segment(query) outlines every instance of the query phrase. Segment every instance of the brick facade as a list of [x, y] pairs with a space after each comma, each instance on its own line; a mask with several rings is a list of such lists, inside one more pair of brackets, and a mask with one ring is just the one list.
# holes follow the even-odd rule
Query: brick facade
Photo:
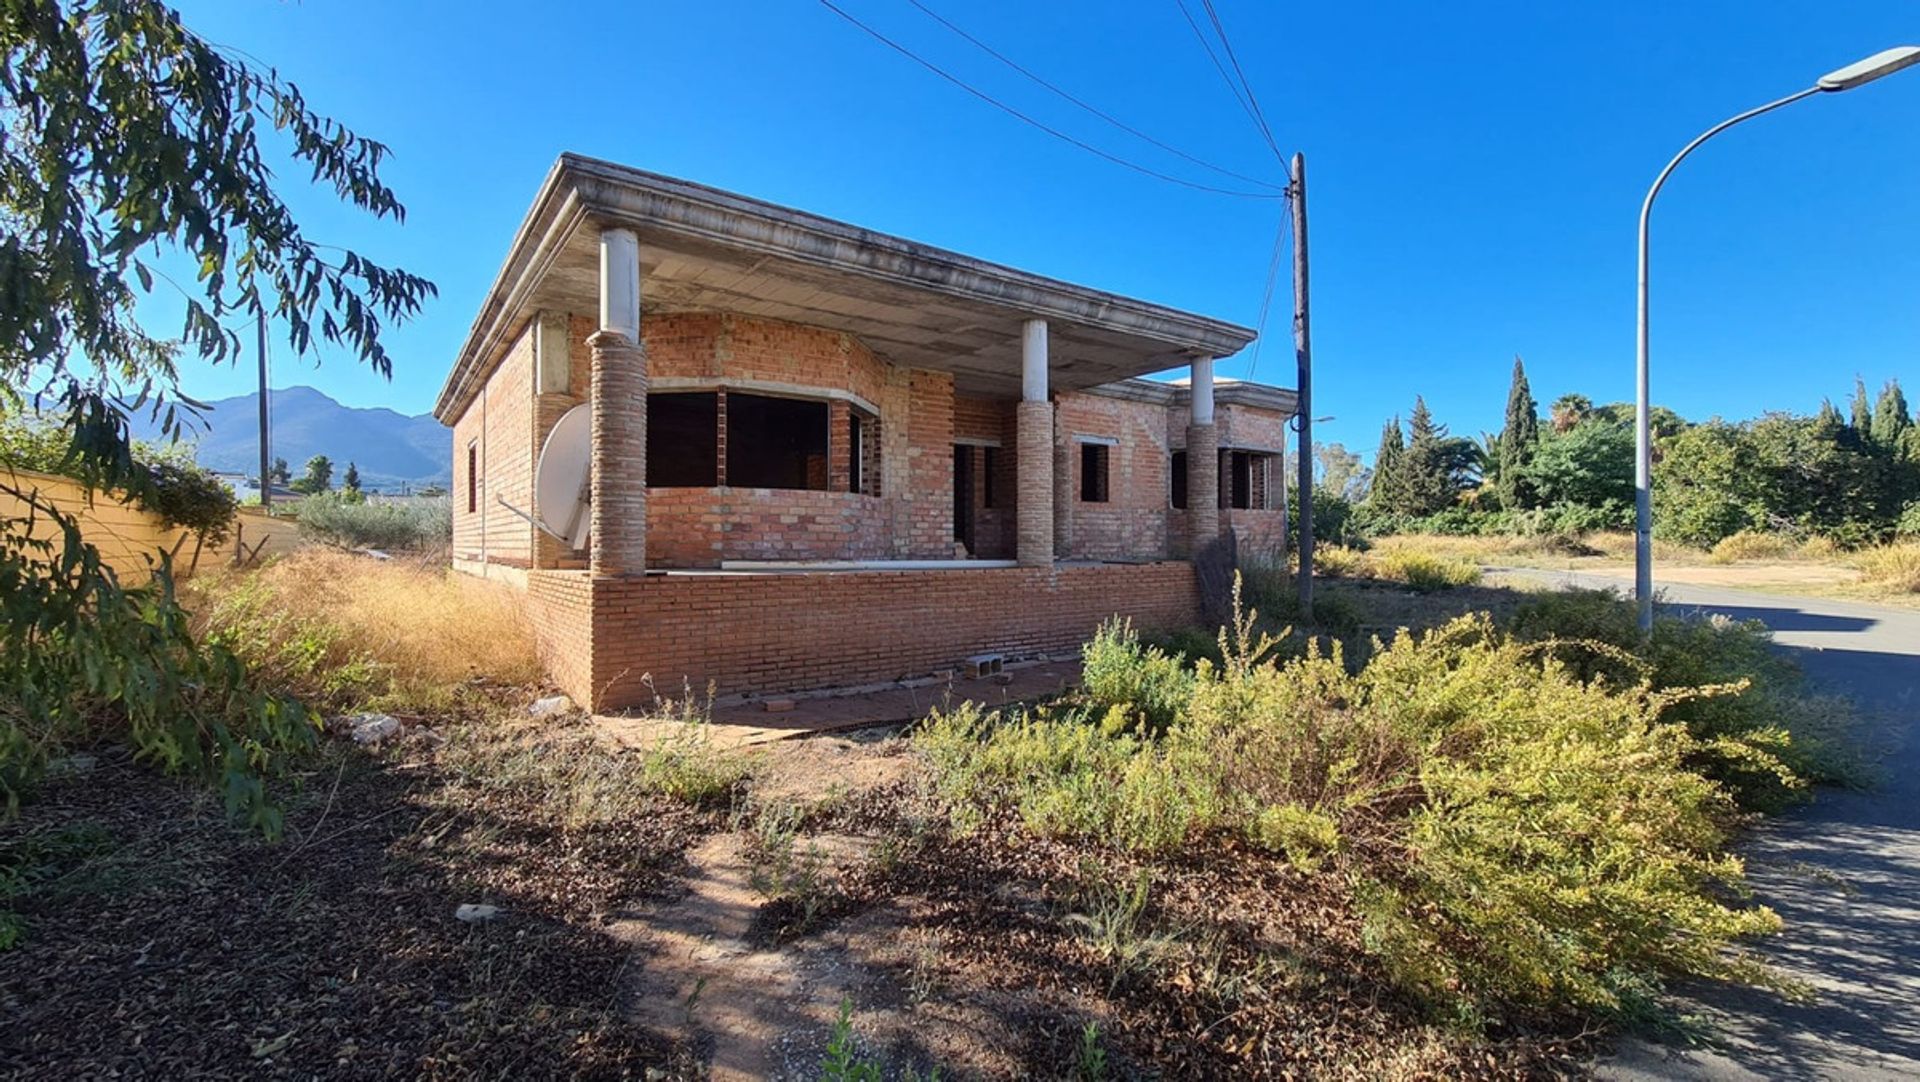
[[1113, 615], [1127, 617], [1144, 630], [1189, 625], [1199, 617], [1193, 567], [1181, 561], [1145, 564], [932, 571], [886, 571], [802, 574], [692, 574], [625, 579], [597, 578], [581, 572], [535, 571], [529, 577], [529, 600], [544, 655], [557, 683], [581, 702], [602, 710], [647, 704], [656, 693], [677, 698], [684, 688], [725, 695], [885, 682], [951, 667], [973, 653], [994, 652], [1012, 658], [1070, 651]]
[[[556, 314], [529, 323], [455, 424], [454, 567], [503, 578], [524, 588], [548, 668], [570, 694], [603, 707], [635, 706], [659, 692], [678, 696], [683, 682], [729, 694], [886, 681], [950, 666], [971, 653], [1031, 654], [1071, 649], [1109, 615], [1124, 615], [1149, 628], [1189, 623], [1198, 618], [1190, 565], [1164, 562], [1187, 552], [1191, 515], [1170, 507], [1171, 454], [1187, 443], [1186, 409], [1148, 394], [1077, 392], [1034, 404], [956, 394], [951, 374], [892, 365], [851, 335], [728, 314], [664, 314], [643, 318], [640, 345], [615, 358], [659, 393], [712, 391], [718, 423], [716, 487], [642, 487], [639, 517], [647, 567], [710, 573], [617, 578], [588, 575], [584, 560], [498, 504], [532, 510], [532, 470], [547, 433], [567, 410], [590, 401], [595, 379], [590, 317]], [[818, 400], [826, 405], [827, 453], [808, 465], [821, 489], [768, 489], [726, 484], [727, 400], [741, 394]], [[1030, 544], [1022, 568], [761, 575], [711, 573], [726, 560], [770, 561], [1011, 558]], [[1221, 406], [1215, 428], [1220, 448], [1272, 453], [1285, 445], [1285, 418], [1275, 411]], [[1271, 510], [1221, 510], [1248, 552], [1282, 550], [1279, 478], [1264, 475]], [[966, 548], [955, 542], [955, 447], [972, 464]], [[535, 394], [538, 349], [565, 340], [567, 378]], [[1085, 499], [1083, 445], [1101, 446], [1105, 500]], [[644, 476], [644, 426], [623, 430], [626, 482]], [[1040, 508], [1035, 527], [1023, 537], [1021, 507]], [[1115, 563], [1053, 565], [1056, 534], [1059, 559]], [[636, 571], [631, 554], [609, 566]], [[622, 391], [633, 408], [636, 380]]]

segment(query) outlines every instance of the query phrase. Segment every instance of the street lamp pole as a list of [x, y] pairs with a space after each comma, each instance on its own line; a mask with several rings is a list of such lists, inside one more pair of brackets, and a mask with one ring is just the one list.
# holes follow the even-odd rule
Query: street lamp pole
[[1683, 147], [1658, 174], [1643, 203], [1638, 226], [1638, 266], [1636, 432], [1636, 560], [1635, 590], [1639, 627], [1643, 632], [1651, 630], [1653, 610], [1650, 387], [1649, 366], [1649, 222], [1654, 200], [1676, 166], [1707, 140], [1737, 124], [1819, 93], [1849, 90], [1920, 62], [1920, 47], [1907, 46], [1886, 50], [1822, 77], [1815, 85], [1737, 115], [1710, 128]]

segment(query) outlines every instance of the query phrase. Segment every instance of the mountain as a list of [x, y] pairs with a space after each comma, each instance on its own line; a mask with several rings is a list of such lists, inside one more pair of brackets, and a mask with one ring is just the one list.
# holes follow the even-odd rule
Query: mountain
[[[271, 453], [286, 460], [295, 478], [311, 456], [325, 454], [333, 461], [336, 486], [349, 461], [356, 463], [365, 486], [390, 487], [403, 483], [449, 485], [451, 478], [452, 431], [427, 414], [407, 416], [390, 409], [346, 407], [313, 387], [297, 386], [270, 392]], [[183, 437], [197, 443], [196, 459], [202, 466], [222, 472], [258, 472], [258, 393], [212, 401]], [[141, 415], [133, 424], [135, 438], [159, 439], [158, 424]]]

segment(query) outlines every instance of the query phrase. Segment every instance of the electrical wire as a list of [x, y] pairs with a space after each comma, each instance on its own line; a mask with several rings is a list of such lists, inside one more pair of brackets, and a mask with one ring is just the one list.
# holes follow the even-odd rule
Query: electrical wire
[[1249, 383], [1254, 382], [1257, 372], [1274, 290], [1283, 256], [1292, 238], [1292, 195], [1290, 191], [1287, 201], [1283, 204], [1281, 217], [1277, 226], [1255, 329], [1256, 335], [1246, 378]]
[[819, 0], [823, 6], [875, 39], [964, 91], [1025, 123], [1112, 163], [1153, 178], [1196, 190], [1240, 198], [1264, 200], [1285, 200], [1284, 191], [1264, 192], [1226, 188], [1197, 182], [1164, 173], [1103, 150], [1048, 125], [983, 92], [910, 50], [828, 0]]
[[907, 0], [911, 5], [947, 29], [1023, 76], [1061, 98], [1124, 132], [1191, 163], [1216, 173], [1277, 191], [1284, 191], [1284, 186], [1217, 165], [1186, 152], [1120, 120], [1032, 71], [941, 15], [919, 0]]
[[1184, 0], [1175, 0], [1176, 4], [1195, 37], [1225, 84], [1230, 93], [1258, 130], [1260, 122], [1238, 86], [1223, 64]]
[[1278, 146], [1252, 88], [1243, 71], [1212, 0], [1200, 0], [1245, 94], [1252, 115], [1265, 141], [1279, 162], [1285, 165], [1285, 158]]

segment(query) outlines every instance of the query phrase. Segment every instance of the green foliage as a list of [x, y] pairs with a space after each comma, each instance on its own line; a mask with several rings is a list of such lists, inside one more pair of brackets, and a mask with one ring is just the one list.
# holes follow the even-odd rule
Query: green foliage
[[[133, 490], [134, 504], [158, 516], [166, 525], [187, 529], [207, 543], [217, 543], [224, 538], [238, 510], [232, 491], [214, 475], [194, 464], [191, 445], [175, 443], [162, 446], [135, 440], [130, 450], [132, 468], [141, 481]], [[0, 466], [70, 476], [77, 473], [73, 434], [50, 420], [25, 413], [0, 413]]]
[[26, 920], [12, 909], [28, 896], [52, 889], [87, 861], [97, 859], [113, 849], [113, 840], [98, 823], [84, 821], [0, 840], [0, 952], [18, 944], [26, 931]]
[[281, 813], [266, 796], [266, 780], [293, 756], [316, 743], [317, 719], [306, 707], [258, 688], [234, 653], [219, 645], [196, 641], [173, 592], [171, 569], [165, 558], [147, 586], [124, 589], [81, 536], [76, 522], [43, 504], [31, 509], [59, 529], [58, 540], [32, 539], [25, 520], [0, 520], [0, 800], [11, 814], [54, 752], [100, 736], [100, 726], [111, 726], [145, 759], [168, 771], [219, 783], [230, 811], [272, 837], [282, 829]]
[[1500, 505], [1505, 508], [1520, 509], [1533, 506], [1536, 500], [1532, 479], [1527, 472], [1540, 439], [1537, 403], [1532, 395], [1521, 358], [1516, 354], [1511, 380], [1504, 425], [1495, 445], [1497, 450], [1497, 488]]
[[350, 461], [342, 481], [343, 492], [353, 495], [358, 495], [361, 490], [361, 479], [356, 463]]
[[[1778, 928], [1772, 912], [1740, 904], [1741, 866], [1724, 848], [1736, 804], [1700, 763], [1717, 761], [1724, 725], [1706, 705], [1735, 694], [1726, 686], [1656, 689], [1645, 681], [1592, 680], [1554, 650], [1498, 633], [1486, 617], [1466, 617], [1426, 635], [1402, 635], [1353, 673], [1336, 650], [1273, 662], [1276, 644], [1241, 614], [1226, 636], [1223, 661], [1198, 665], [1187, 706], [1161, 736], [1111, 735], [1071, 710], [988, 715], [972, 707], [934, 717], [915, 737], [957, 828], [965, 830], [1002, 810], [1031, 830], [1158, 859], [1238, 840], [1348, 885], [1370, 949], [1402, 985], [1446, 1015], [1471, 1024], [1512, 1014], [1573, 1008], [1607, 1013], [1631, 1010], [1668, 975], [1768, 981], [1766, 970], [1735, 946], [1741, 938]], [[1714, 644], [1717, 661], [1688, 673], [1715, 677], [1742, 665], [1756, 687], [1763, 658], [1734, 636]], [[1681, 637], [1661, 650], [1697, 654], [1704, 641]], [[1750, 763], [1765, 761], [1766, 744], [1752, 741]], [[1693, 706], [1687, 724], [1668, 715]]]
[[[1843, 704], [1807, 698], [1797, 669], [1771, 647], [1771, 634], [1761, 622], [1658, 614], [1650, 637], [1640, 635], [1634, 606], [1606, 590], [1571, 590], [1541, 594], [1519, 607], [1511, 619], [1512, 632], [1519, 640], [1554, 644], [1553, 651], [1576, 675], [1622, 687], [1643, 683], [1655, 693], [1671, 697], [1662, 717], [1685, 726], [1696, 741], [1691, 760], [1696, 770], [1726, 786], [1743, 808], [1770, 811], [1803, 797], [1808, 781], [1853, 784], [1864, 778], [1846, 737], [1852, 716]], [[1692, 688], [1716, 688], [1712, 695], [1685, 695]]]
[[1179, 659], [1154, 646], [1143, 645], [1129, 622], [1114, 619], [1104, 624], [1082, 650], [1082, 686], [1087, 696], [1103, 714], [1102, 728], [1110, 735], [1130, 732], [1157, 735], [1172, 725], [1191, 692], [1192, 677]]
[[[876, 1060], [861, 1058], [858, 1054], [852, 1023], [853, 1011], [850, 999], [843, 997], [819, 1069], [821, 1082], [882, 1082], [887, 1073], [885, 1066]], [[908, 1066], [899, 1076], [903, 1082], [939, 1082], [942, 1076], [937, 1068], [925, 1075]]]
[[1665, 445], [1654, 474], [1654, 506], [1656, 530], [1661, 537], [1682, 543], [1705, 547], [1726, 536], [1756, 526], [1756, 497], [1750, 481], [1757, 471], [1756, 458], [1737, 427], [1714, 421], [1690, 427]]
[[[170, 8], [153, 0], [45, 0], [0, 8], [0, 92], [10, 121], [0, 147], [0, 296], [0, 405], [19, 413], [22, 387], [38, 385], [69, 440], [62, 471], [98, 491], [121, 491], [144, 503], [172, 478], [139, 467], [129, 437], [128, 411], [147, 410], [170, 437], [184, 426], [175, 377], [182, 352], [219, 363], [238, 354], [237, 317], [270, 317], [287, 329], [294, 354], [309, 354], [318, 338], [345, 347], [384, 375], [392, 368], [380, 338], [383, 320], [409, 317], [434, 290], [426, 280], [311, 240], [277, 193], [262, 139], [339, 198], [378, 217], [402, 217], [403, 208], [378, 175], [386, 149], [309, 110], [296, 87], [189, 32]], [[70, 519], [39, 505], [30, 514], [52, 519], [59, 541], [27, 541], [24, 521], [0, 522], [0, 793], [12, 808], [51, 750], [109, 724], [143, 757], [169, 770], [218, 780], [234, 810], [271, 835], [281, 820], [265, 796], [266, 775], [315, 738], [310, 712], [258, 689], [231, 651], [194, 641], [164, 566], [149, 587], [123, 589]], [[171, 253], [199, 265], [188, 286], [170, 283], [184, 301], [184, 323], [176, 335], [153, 334], [136, 318], [139, 296], [155, 288], [151, 260]], [[193, 518], [209, 508], [202, 492], [167, 508]]]
[[310, 458], [306, 464], [304, 475], [289, 486], [296, 492], [309, 496], [330, 492], [332, 488], [332, 475], [333, 469], [331, 461], [327, 455], [317, 455]]
[[1374, 474], [1367, 501], [1369, 507], [1385, 513], [1402, 513], [1408, 496], [1403, 466], [1406, 449], [1405, 439], [1398, 416], [1384, 425], [1381, 439], [1376, 452]]
[[420, 500], [409, 502], [367, 502], [345, 493], [324, 493], [306, 498], [298, 506], [299, 525], [302, 533], [328, 544], [348, 549], [372, 549], [382, 551], [401, 551], [430, 549], [447, 546], [451, 540], [451, 505], [445, 500]]
[[1591, 420], [1564, 433], [1556, 433], [1541, 440], [1524, 472], [1538, 506], [1566, 505], [1593, 508], [1630, 508], [1634, 499], [1633, 476], [1635, 446], [1634, 435], [1627, 425]]
[[1400, 484], [1404, 490], [1406, 512], [1417, 515], [1431, 514], [1454, 504], [1460, 491], [1467, 485], [1472, 464], [1477, 460], [1471, 441], [1456, 440], [1449, 437], [1445, 426], [1435, 422], [1423, 399], [1418, 396], [1410, 418], [1407, 449], [1398, 467]]

